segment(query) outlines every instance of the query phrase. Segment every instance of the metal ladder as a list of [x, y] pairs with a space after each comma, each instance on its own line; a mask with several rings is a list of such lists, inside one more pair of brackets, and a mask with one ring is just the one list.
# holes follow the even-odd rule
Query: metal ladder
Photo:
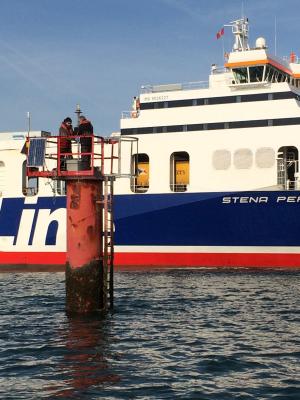
[[113, 192], [114, 176], [105, 175], [103, 183], [104, 186], [103, 191], [103, 239], [103, 282], [107, 282], [106, 283], [103, 294], [105, 303], [111, 308], [113, 307], [113, 295], [114, 289], [113, 285], [114, 265], [114, 228], [113, 223], [114, 219], [113, 212]]

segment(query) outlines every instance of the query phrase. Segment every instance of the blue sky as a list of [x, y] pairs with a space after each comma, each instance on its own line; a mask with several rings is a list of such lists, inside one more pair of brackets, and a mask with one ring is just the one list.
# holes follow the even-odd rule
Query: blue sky
[[[265, 36], [270, 51], [274, 51], [274, 36], [275, 16], [277, 21], [277, 54], [284, 56], [293, 51], [300, 55], [299, 41], [300, 19], [298, 12], [299, 0], [103, 0], [1, 0], [0, 49], [0, 108], [2, 117], [0, 131], [19, 131], [27, 129], [26, 113], [31, 111], [32, 129], [56, 132], [62, 119], [67, 116], [74, 117], [75, 106], [79, 103], [86, 116], [91, 119], [98, 134], [108, 134], [119, 129], [120, 112], [130, 109], [132, 97], [139, 93], [140, 85], [149, 84], [203, 81], [207, 80], [211, 63], [222, 64], [222, 40], [216, 40], [215, 34], [223, 25], [240, 16], [243, 8], [250, 22], [250, 45], [259, 36]], [[227, 29], [224, 36], [225, 50], [230, 50], [232, 43], [231, 31]]]

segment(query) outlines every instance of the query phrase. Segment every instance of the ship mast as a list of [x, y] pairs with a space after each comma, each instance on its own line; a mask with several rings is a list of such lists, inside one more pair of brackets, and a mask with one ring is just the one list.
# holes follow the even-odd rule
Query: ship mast
[[228, 26], [232, 28], [232, 32], [235, 38], [235, 41], [233, 47], [233, 51], [245, 51], [250, 49], [249, 46], [248, 42], [249, 32], [249, 27], [248, 18], [244, 17], [241, 17], [243, 18], [230, 22], [230, 24], [224, 26]]

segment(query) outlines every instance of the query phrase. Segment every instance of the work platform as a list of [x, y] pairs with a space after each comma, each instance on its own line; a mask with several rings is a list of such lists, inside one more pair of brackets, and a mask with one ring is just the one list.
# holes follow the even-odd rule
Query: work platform
[[[134, 150], [133, 145], [138, 142], [136, 138], [118, 136], [111, 138], [106, 138], [96, 135], [74, 136], [64, 137], [55, 136], [41, 137], [28, 137], [26, 142], [27, 154], [27, 177], [38, 177], [68, 179], [82, 177], [96, 179], [104, 179], [105, 176], [124, 177], [131, 177], [131, 171], [121, 171], [121, 162], [122, 147], [126, 141], [130, 145], [130, 149], [128, 155], [132, 154]], [[71, 151], [67, 152], [62, 149], [62, 139], [70, 142]], [[81, 146], [82, 140], [90, 142], [89, 151], [81, 152]], [[137, 144], [135, 150], [137, 151]]]

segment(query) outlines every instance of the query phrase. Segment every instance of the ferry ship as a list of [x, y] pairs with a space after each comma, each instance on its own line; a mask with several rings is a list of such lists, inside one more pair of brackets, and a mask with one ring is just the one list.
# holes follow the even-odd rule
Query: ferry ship
[[[243, 17], [229, 24], [234, 37], [233, 49], [226, 57], [224, 68], [212, 64], [208, 83], [201, 82], [182, 84], [144, 85], [136, 99], [134, 110], [122, 113], [120, 131], [117, 136], [138, 138], [138, 151], [122, 158], [122, 163], [133, 172], [131, 179], [117, 179], [115, 186], [115, 264], [128, 266], [215, 267], [300, 267], [300, 189], [299, 166], [300, 130], [300, 64], [295, 54], [282, 58], [269, 54], [265, 39], [261, 37], [256, 40], [254, 48], [248, 45], [249, 28], [248, 20]], [[64, 265], [66, 256], [65, 223], [65, 199], [63, 182], [57, 181], [53, 184], [44, 179], [26, 177], [26, 156], [21, 152], [27, 133], [1, 133], [0, 151], [0, 265]], [[44, 132], [30, 132], [31, 136], [42, 136]]]

